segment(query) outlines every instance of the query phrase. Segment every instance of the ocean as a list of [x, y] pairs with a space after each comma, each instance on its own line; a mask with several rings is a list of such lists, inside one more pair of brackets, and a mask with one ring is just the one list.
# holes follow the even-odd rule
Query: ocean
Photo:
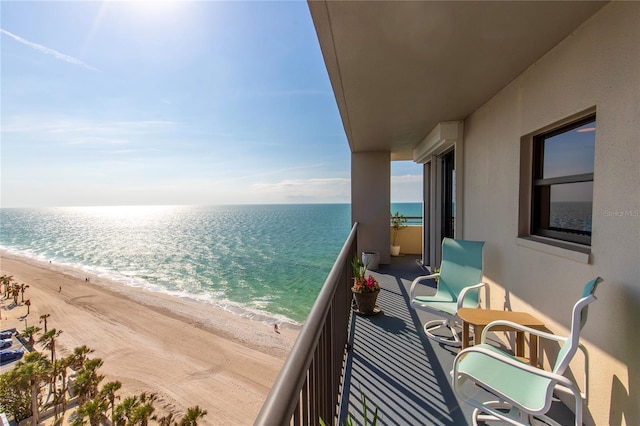
[[[130, 286], [196, 300], [244, 316], [268, 322], [278, 321], [299, 324], [304, 322], [350, 230], [350, 204], [292, 204], [284, 205], [193, 206], [136, 206], [0, 209], [0, 248], [11, 253], [43, 261], [49, 261]], [[420, 211], [421, 203], [393, 203], [390, 209], [411, 217]]]
[[550, 207], [550, 227], [559, 228], [576, 231], [590, 235], [592, 230], [592, 202], [551, 202]]

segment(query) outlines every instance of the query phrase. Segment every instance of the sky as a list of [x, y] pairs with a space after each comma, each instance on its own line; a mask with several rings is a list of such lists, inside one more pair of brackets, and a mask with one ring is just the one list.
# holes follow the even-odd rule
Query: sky
[[[596, 123], [595, 116], [591, 121], [579, 126], [545, 138], [543, 148], [544, 155], [542, 177], [545, 179], [585, 174], [593, 174], [594, 170]], [[591, 202], [593, 198], [593, 181], [577, 182], [561, 184], [550, 185], [550, 202]]]
[[[350, 151], [307, 5], [304, 1], [273, 2], [153, 1], [1, 1], [0, 6], [1, 96], [0, 207], [169, 204], [349, 203], [350, 199]], [[411, 162], [392, 163], [392, 202], [421, 201], [421, 167]]]

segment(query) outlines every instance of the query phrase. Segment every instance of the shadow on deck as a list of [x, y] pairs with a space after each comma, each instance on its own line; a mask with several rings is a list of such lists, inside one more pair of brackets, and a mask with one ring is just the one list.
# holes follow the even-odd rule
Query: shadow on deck
[[[427, 338], [422, 329], [422, 324], [435, 317], [423, 311], [417, 311], [409, 307], [408, 294], [412, 280], [419, 275], [426, 275], [427, 271], [420, 266], [418, 256], [407, 255], [393, 258], [391, 265], [383, 265], [371, 274], [380, 282], [381, 290], [377, 303], [383, 312], [372, 316], [352, 315], [350, 342], [352, 348], [347, 357], [344, 387], [342, 397], [339, 424], [343, 425], [348, 413], [359, 424], [363, 424], [363, 412], [360, 400], [360, 390], [366, 396], [369, 422], [377, 405], [379, 412], [378, 424], [399, 425], [470, 425], [472, 408], [458, 400], [453, 391], [449, 374], [458, 348], [442, 345]], [[551, 409], [550, 416], [563, 424], [573, 424], [573, 416], [569, 409], [559, 403]]]

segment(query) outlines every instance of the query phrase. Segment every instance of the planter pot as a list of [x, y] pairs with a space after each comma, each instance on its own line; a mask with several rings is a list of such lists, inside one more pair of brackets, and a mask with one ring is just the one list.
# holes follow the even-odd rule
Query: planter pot
[[390, 252], [391, 256], [399, 256], [400, 254], [400, 246], [392, 246], [394, 245], [390, 246]]
[[366, 251], [362, 253], [362, 261], [368, 270], [374, 270], [378, 269], [379, 265], [379, 257], [380, 259], [379, 253]]
[[374, 313], [376, 306], [376, 302], [379, 292], [379, 291], [371, 293], [353, 293], [359, 313], [365, 314], [369, 314]]

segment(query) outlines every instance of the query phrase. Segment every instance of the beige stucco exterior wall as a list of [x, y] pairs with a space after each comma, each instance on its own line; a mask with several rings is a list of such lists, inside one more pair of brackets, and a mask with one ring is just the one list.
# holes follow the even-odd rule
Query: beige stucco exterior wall
[[[412, 254], [422, 255], [423, 232], [422, 234], [423, 227], [418, 225], [410, 225], [398, 232], [396, 242], [401, 248], [400, 250], [401, 254]], [[394, 228], [390, 228], [390, 238], [393, 239]]]
[[[491, 284], [491, 308], [529, 311], [545, 321], [553, 332], [566, 335], [572, 307], [586, 282], [596, 276], [602, 276], [605, 281], [597, 291], [598, 300], [590, 307], [589, 320], [581, 335], [590, 355], [590, 393], [584, 424], [597, 425], [637, 424], [640, 418], [640, 276], [640, 101], [640, 2], [614, 2], [605, 7], [473, 114], [465, 121], [464, 186], [464, 239], [485, 240], [485, 280]], [[589, 263], [583, 263], [518, 244], [520, 149], [521, 137], [577, 113], [596, 107], [597, 121], [594, 176], [592, 245]], [[573, 371], [580, 382], [579, 370], [574, 364]]]
[[357, 245], [359, 251], [371, 251], [380, 253], [380, 264], [390, 264], [390, 241], [388, 232], [390, 221], [390, 190], [391, 160], [389, 152], [365, 152], [363, 153], [353, 153], [351, 157], [351, 178], [352, 222], [359, 222]]

